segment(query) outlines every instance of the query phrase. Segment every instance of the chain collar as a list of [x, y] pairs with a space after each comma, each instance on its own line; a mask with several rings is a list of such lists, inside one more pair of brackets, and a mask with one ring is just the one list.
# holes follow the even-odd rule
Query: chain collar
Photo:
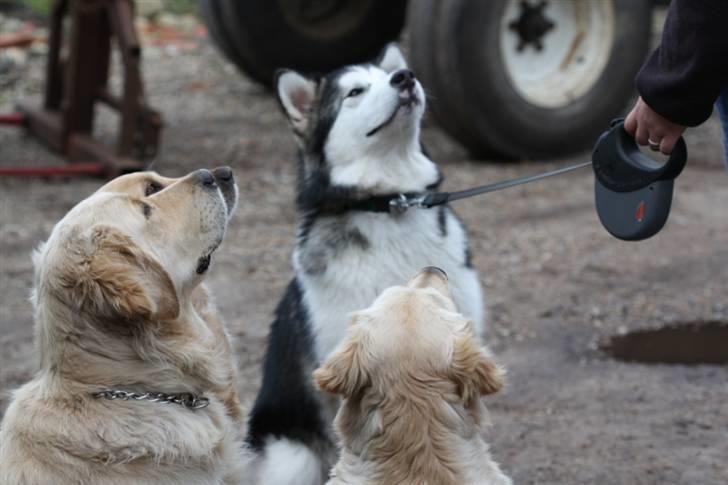
[[145, 400], [165, 404], [172, 403], [180, 405], [188, 409], [195, 410], [204, 408], [209, 405], [209, 399], [203, 396], [187, 392], [170, 394], [158, 392], [146, 392], [140, 393], [129, 391], [108, 389], [91, 394], [95, 398], [102, 398], [110, 400], [120, 399], [125, 401], [130, 400]]

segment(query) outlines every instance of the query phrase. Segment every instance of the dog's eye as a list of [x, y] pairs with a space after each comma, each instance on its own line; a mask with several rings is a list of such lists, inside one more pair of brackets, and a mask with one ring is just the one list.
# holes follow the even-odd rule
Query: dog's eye
[[152, 207], [148, 204], [142, 202], [141, 205], [144, 216], [148, 219], [150, 218], [152, 211]]
[[163, 189], [162, 185], [154, 181], [149, 181], [146, 186], [145, 189], [145, 196], [149, 196]]
[[346, 97], [355, 97], [363, 93], [365, 89], [357, 87], [350, 90]]

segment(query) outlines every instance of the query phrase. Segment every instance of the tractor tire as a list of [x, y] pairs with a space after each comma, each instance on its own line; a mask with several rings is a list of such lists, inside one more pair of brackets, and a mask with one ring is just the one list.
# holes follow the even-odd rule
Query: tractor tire
[[307, 73], [325, 72], [344, 65], [372, 60], [388, 42], [396, 39], [405, 23], [407, 0], [201, 0], [200, 8], [213, 40], [227, 58], [254, 79], [266, 85], [271, 85], [275, 71], [280, 68], [291, 68]]
[[634, 92], [633, 79], [648, 52], [651, 29], [652, 0], [491, 0], [484, 2], [465, 0], [419, 0], [410, 4], [409, 27], [412, 66], [425, 87], [432, 95], [431, 108], [445, 130], [477, 156], [502, 159], [527, 158], [554, 158], [573, 154], [591, 146], [613, 118], [621, 112]]

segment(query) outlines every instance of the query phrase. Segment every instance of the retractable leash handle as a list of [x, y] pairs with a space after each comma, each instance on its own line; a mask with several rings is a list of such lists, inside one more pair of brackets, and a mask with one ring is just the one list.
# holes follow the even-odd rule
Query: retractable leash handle
[[612, 122], [609, 130], [601, 135], [595, 146], [592, 156], [592, 164], [595, 175], [595, 201], [597, 213], [602, 224], [609, 233], [622, 240], [637, 241], [651, 237], [661, 230], [669, 217], [674, 187], [674, 180], [682, 171], [687, 161], [687, 148], [682, 136], [678, 141], [666, 164], [659, 164], [641, 152], [635, 140], [624, 129], [623, 120], [619, 119]]

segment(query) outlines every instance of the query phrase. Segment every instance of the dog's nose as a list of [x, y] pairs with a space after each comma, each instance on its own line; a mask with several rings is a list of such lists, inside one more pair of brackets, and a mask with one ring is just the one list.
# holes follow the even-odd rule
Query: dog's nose
[[449, 287], [447, 274], [441, 268], [434, 266], [429, 266], [422, 269], [409, 281], [407, 286], [411, 288], [429, 288], [437, 290], [444, 295], [449, 297], [451, 296]]
[[448, 278], [447, 274], [445, 271], [438, 267], [434, 266], [429, 266], [422, 269], [423, 274], [424, 273], [433, 274], [441, 277], [445, 279], [446, 281]]
[[414, 87], [415, 81], [415, 75], [411, 70], [407, 69], [400, 69], [392, 74], [390, 81], [390, 83], [392, 86], [401, 90], [410, 89]]
[[215, 168], [212, 172], [215, 179], [219, 181], [224, 183], [228, 183], [233, 180], [234, 177], [231, 168], [227, 166], [224, 166]]
[[215, 178], [209, 170], [205, 169], [201, 169], [196, 171], [194, 176], [198, 182], [202, 185], [206, 187], [215, 187]]

